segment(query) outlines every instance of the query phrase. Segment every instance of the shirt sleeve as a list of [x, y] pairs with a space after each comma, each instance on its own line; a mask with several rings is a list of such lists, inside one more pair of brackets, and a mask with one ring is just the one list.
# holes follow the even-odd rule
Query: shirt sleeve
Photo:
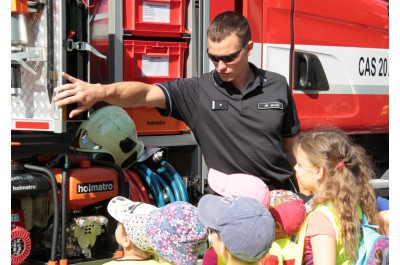
[[190, 126], [197, 116], [198, 105], [199, 99], [199, 86], [197, 78], [181, 78], [163, 83], [155, 84], [160, 87], [164, 93], [166, 98], [166, 109], [157, 109], [161, 116], [169, 116], [177, 119], [183, 121]]
[[317, 211], [313, 211], [315, 212], [310, 213], [310, 216], [308, 225], [306, 233], [306, 237], [312, 237], [318, 235], [326, 235], [332, 237], [336, 242], [336, 233], [333, 225], [326, 215], [321, 212]]
[[285, 137], [293, 137], [297, 135], [300, 131], [300, 122], [298, 116], [296, 105], [292, 94], [288, 86], [287, 87], [287, 93], [288, 101], [284, 116], [282, 131], [282, 136]]

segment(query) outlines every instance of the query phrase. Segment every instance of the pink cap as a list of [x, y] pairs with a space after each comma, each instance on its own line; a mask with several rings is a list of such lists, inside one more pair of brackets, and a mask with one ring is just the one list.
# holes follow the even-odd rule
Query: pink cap
[[229, 175], [221, 172], [214, 169], [210, 168], [208, 175], [208, 182], [212, 190], [221, 195], [225, 197], [234, 196], [248, 197], [253, 198], [259, 201], [264, 207], [269, 208], [270, 201], [269, 188], [262, 180], [255, 176], [246, 174], [231, 174]]

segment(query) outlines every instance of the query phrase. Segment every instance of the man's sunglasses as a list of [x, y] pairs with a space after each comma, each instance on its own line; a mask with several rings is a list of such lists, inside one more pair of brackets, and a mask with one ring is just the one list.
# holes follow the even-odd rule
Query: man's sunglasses
[[222, 61], [225, 63], [229, 63], [236, 59], [240, 53], [243, 48], [243, 46], [241, 49], [234, 53], [222, 56], [217, 56], [212, 54], [208, 52], [208, 48], [207, 51], [207, 53], [210, 60], [217, 63], [217, 62]]

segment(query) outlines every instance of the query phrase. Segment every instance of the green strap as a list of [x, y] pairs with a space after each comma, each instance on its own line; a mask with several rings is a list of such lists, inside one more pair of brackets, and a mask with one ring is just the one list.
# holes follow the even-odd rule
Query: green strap
[[295, 265], [302, 265], [303, 256], [304, 250], [304, 246], [306, 231], [306, 229], [308, 225], [310, 214], [308, 214], [300, 229], [298, 233], [297, 243], [299, 247], [298, 246], [298, 251], [295, 260]]

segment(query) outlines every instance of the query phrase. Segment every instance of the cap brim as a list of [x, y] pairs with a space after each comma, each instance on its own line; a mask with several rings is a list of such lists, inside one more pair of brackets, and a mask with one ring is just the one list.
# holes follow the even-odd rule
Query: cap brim
[[255, 176], [246, 174], [231, 174], [229, 175], [211, 168], [210, 169], [208, 175], [208, 182], [212, 190], [221, 195], [225, 197], [234, 196], [248, 197], [253, 198], [257, 200], [268, 209], [270, 203], [269, 188], [262, 180]]
[[123, 223], [127, 216], [131, 214], [146, 214], [156, 209], [157, 209], [157, 207], [153, 205], [141, 202], [135, 202], [121, 196], [117, 196], [112, 199], [108, 204], [107, 209], [110, 215], [119, 222]]
[[227, 187], [226, 185], [228, 181], [227, 176], [228, 178], [228, 175], [222, 172], [216, 170], [210, 167], [207, 178], [208, 179], [208, 183], [212, 190], [213, 190], [217, 193], [222, 196], [226, 196], [229, 195], [228, 192]]

